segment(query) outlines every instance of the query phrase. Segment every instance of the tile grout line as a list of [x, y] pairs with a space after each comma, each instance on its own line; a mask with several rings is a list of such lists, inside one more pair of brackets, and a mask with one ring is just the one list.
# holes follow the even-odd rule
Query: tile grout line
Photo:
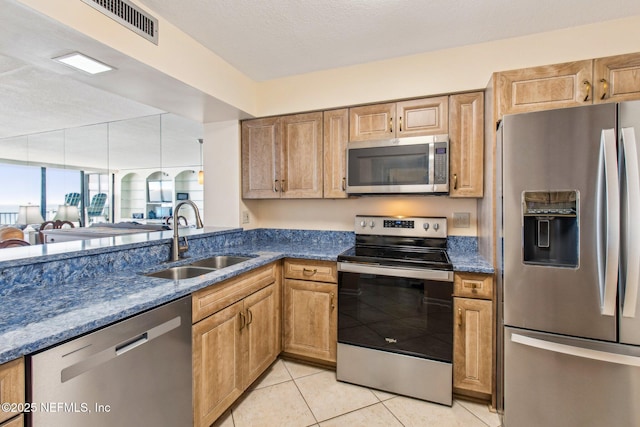
[[319, 423], [318, 419], [303, 394], [294, 378], [293, 380], [292, 378], [293, 383], [301, 397], [307, 406], [308, 409], [315, 421], [315, 425], [318, 425]]
[[[385, 401], [381, 401], [381, 402], [387, 411], [389, 411], [395, 419], [399, 422], [401, 426], [406, 427], [405, 425], [396, 415], [385, 403]], [[396, 397], [389, 399], [385, 400], [387, 401], [390, 401], [394, 399]]]
[[459, 401], [455, 401], [453, 402], [460, 406], [466, 411], [469, 413], [487, 427], [492, 427], [488, 424], [482, 419], [464, 405], [458, 402]]

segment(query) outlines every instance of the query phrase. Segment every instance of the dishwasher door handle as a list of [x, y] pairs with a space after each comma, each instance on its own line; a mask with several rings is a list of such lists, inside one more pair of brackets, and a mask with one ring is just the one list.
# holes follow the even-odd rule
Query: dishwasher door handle
[[146, 332], [120, 345], [115, 347], [115, 353], [117, 357], [143, 344], [148, 341], [148, 333]]
[[61, 370], [61, 382], [65, 382], [75, 377], [125, 353], [141, 345], [167, 333], [172, 330], [178, 328], [181, 324], [181, 319], [179, 316], [174, 318], [149, 329], [145, 332], [121, 343], [107, 348]]

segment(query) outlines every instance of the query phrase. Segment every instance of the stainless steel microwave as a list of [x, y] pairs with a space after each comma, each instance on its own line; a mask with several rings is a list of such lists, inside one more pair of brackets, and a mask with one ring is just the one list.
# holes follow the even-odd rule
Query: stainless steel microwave
[[448, 135], [434, 135], [430, 136], [409, 137], [386, 140], [355, 142], [349, 142], [347, 149], [347, 180], [346, 191], [350, 194], [449, 194], [449, 142]]

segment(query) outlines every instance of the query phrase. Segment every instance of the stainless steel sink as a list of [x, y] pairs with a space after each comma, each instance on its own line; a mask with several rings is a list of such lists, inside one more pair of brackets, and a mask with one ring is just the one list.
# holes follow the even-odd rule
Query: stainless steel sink
[[252, 259], [252, 257], [244, 256], [233, 256], [219, 255], [190, 263], [189, 266], [209, 268], [215, 269], [219, 269], [227, 267]]
[[146, 276], [162, 278], [174, 280], [186, 279], [196, 277], [211, 272], [215, 270], [214, 268], [194, 267], [194, 266], [187, 265], [185, 266], [181, 266], [173, 267], [163, 270], [157, 272], [151, 273], [146, 274]]
[[152, 273], [145, 274], [146, 276], [162, 278], [174, 280], [187, 279], [199, 276], [220, 269], [227, 267], [249, 260], [254, 257], [244, 256], [235, 256], [219, 255], [190, 263], [186, 265], [173, 267]]

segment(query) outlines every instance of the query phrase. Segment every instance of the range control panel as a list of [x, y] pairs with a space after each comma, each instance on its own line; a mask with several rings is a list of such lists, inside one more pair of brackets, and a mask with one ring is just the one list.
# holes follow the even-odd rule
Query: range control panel
[[355, 225], [354, 229], [356, 234], [418, 237], [443, 238], [447, 238], [447, 219], [444, 217], [397, 217], [375, 216], [365, 216], [359, 215], [355, 217]]

